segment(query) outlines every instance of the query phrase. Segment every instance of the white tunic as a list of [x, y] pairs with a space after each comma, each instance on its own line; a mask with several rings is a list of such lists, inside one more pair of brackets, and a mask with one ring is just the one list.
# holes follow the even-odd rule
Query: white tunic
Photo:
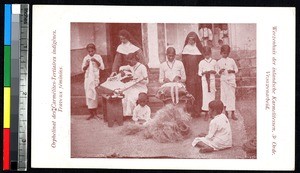
[[[97, 93], [95, 89], [99, 84], [99, 69], [104, 70], [104, 64], [101, 56], [97, 54], [94, 54], [92, 58], [90, 55], [86, 55], [83, 60], [82, 65], [82, 70], [84, 71], [83, 69], [86, 64], [86, 63], [89, 59], [89, 66], [85, 71], [85, 75], [84, 86], [86, 98], [86, 104], [90, 110], [91, 109], [97, 108], [98, 104], [98, 97]], [[90, 60], [94, 58], [100, 63], [100, 64], [99, 68], [96, 63]]]
[[203, 39], [203, 37], [208, 37], [209, 40], [212, 40], [213, 39], [213, 35], [211, 29], [204, 27], [206, 28], [201, 28], [199, 31], [199, 35], [201, 42]]
[[224, 45], [228, 45], [229, 43], [228, 34], [228, 30], [221, 30], [220, 33], [220, 37], [218, 37], [222, 40]]
[[146, 78], [146, 79], [135, 85], [123, 92], [123, 94], [126, 96], [122, 99], [123, 109], [123, 115], [126, 116], [132, 116], [132, 112], [136, 105], [136, 100], [137, 102], [139, 93], [143, 92], [147, 93], [148, 89], [147, 88], [148, 79], [147, 68], [142, 64], [138, 62], [137, 63], [136, 65], [132, 67], [128, 65], [126, 66], [122, 66], [121, 65], [120, 70], [130, 70], [132, 73], [133, 78], [139, 79]]
[[[234, 111], [235, 109], [235, 90], [236, 86], [235, 73], [239, 72], [237, 66], [235, 62], [232, 58], [226, 57], [228, 58], [221, 58], [217, 63], [217, 71], [218, 73], [221, 69], [225, 69], [225, 70], [221, 75], [220, 73], [221, 87], [221, 100], [226, 107], [226, 111]], [[228, 70], [233, 70], [236, 72], [234, 73], [228, 73], [227, 69]]]
[[203, 77], [201, 73], [212, 70], [216, 71], [216, 60], [209, 58], [210, 59], [205, 59], [201, 60], [199, 64], [199, 68], [198, 75], [202, 77], [202, 91], [203, 95], [202, 110], [207, 111], [209, 110], [208, 105], [211, 101], [215, 100], [215, 94], [216, 90], [215, 85], [215, 74], [210, 74], [210, 92], [208, 92], [208, 85], [207, 80], [205, 74]]
[[150, 107], [147, 105], [146, 105], [143, 107], [139, 105], [138, 105], [134, 108], [133, 113], [133, 117], [131, 118], [135, 121], [141, 120], [145, 120], [147, 123], [151, 118], [150, 119], [151, 112]]
[[213, 35], [211, 29], [204, 27], [206, 28], [201, 28], [199, 31], [199, 36], [201, 41], [203, 45], [204, 46], [208, 46], [208, 40], [212, 41], [213, 37]]
[[207, 145], [213, 148], [215, 149], [213, 150], [218, 150], [232, 147], [232, 133], [230, 124], [228, 119], [225, 114], [220, 114], [216, 116], [210, 121], [209, 127], [209, 131], [208, 134], [204, 137], [196, 137], [192, 143], [192, 146], [196, 146], [197, 143], [201, 141]]
[[164, 78], [166, 78], [170, 80], [170, 81], [174, 81], [173, 80], [176, 76], [180, 76], [182, 82], [185, 82], [186, 78], [186, 75], [184, 67], [182, 62], [178, 60], [174, 60], [173, 62], [166, 61], [164, 62], [160, 65], [159, 80], [160, 83], [163, 83]]

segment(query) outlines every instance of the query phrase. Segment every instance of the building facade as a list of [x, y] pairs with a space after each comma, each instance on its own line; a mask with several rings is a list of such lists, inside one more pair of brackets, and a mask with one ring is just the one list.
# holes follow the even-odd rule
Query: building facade
[[[85, 53], [85, 46], [89, 43], [95, 43], [97, 49], [97, 53], [103, 57], [106, 65], [106, 69], [110, 68], [113, 61], [116, 49], [120, 42], [118, 36], [118, 32], [122, 29], [128, 30], [142, 46], [143, 51], [147, 62], [150, 68], [158, 68], [161, 62], [165, 61], [165, 51], [168, 46], [174, 46], [178, 55], [183, 49], [185, 39], [188, 33], [192, 31], [199, 33], [199, 24], [190, 24], [154, 23], [71, 23], [71, 54], [72, 76], [82, 73], [80, 68], [80, 64]], [[217, 54], [213, 54], [214, 58], [218, 59], [218, 48], [219, 33], [222, 25], [227, 25], [229, 45], [230, 45], [233, 51], [256, 51], [256, 24], [208, 24], [208, 28], [212, 29], [213, 39], [212, 43], [214, 52], [217, 52]]]

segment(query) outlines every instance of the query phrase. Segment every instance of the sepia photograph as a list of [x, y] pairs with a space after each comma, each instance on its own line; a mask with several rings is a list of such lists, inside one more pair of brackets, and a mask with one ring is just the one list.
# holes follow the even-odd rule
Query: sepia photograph
[[[208, 170], [293, 170], [295, 158], [295, 104], [294, 100], [295, 54], [295, 8], [217, 7], [158, 7], [87, 5], [34, 5], [33, 10], [32, 37], [32, 92], [31, 166], [35, 168], [135, 169]], [[46, 22], [44, 16], [49, 16]]]
[[104, 23], [70, 22], [70, 85], [71, 127], [70, 132], [71, 138], [71, 158], [147, 158], [180, 159], [257, 159], [257, 153], [256, 142], [257, 138], [256, 79], [257, 30], [256, 23]]

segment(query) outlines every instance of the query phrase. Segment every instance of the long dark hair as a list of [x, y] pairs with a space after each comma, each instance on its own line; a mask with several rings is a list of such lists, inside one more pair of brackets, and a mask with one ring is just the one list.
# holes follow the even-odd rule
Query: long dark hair
[[123, 29], [119, 31], [119, 36], [122, 36], [126, 38], [129, 42], [137, 47], [139, 47], [141, 50], [142, 48], [138, 41], [137, 42], [134, 38], [127, 30]]
[[196, 45], [196, 46], [201, 53], [203, 54], [203, 47], [200, 40], [198, 36], [195, 32], [190, 32], [187, 36], [185, 40], [184, 47], [183, 48], [188, 44], [189, 38], [189, 37], [193, 37], [195, 41]]

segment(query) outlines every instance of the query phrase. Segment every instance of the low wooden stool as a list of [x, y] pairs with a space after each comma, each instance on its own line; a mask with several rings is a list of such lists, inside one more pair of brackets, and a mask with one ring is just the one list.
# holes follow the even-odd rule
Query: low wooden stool
[[123, 114], [122, 99], [124, 98], [117, 98], [119, 97], [113, 98], [112, 98], [110, 94], [102, 94], [103, 107], [103, 111], [104, 121], [107, 122], [108, 122], [108, 127], [112, 127], [113, 126], [115, 121], [117, 121], [118, 125], [123, 125]]

